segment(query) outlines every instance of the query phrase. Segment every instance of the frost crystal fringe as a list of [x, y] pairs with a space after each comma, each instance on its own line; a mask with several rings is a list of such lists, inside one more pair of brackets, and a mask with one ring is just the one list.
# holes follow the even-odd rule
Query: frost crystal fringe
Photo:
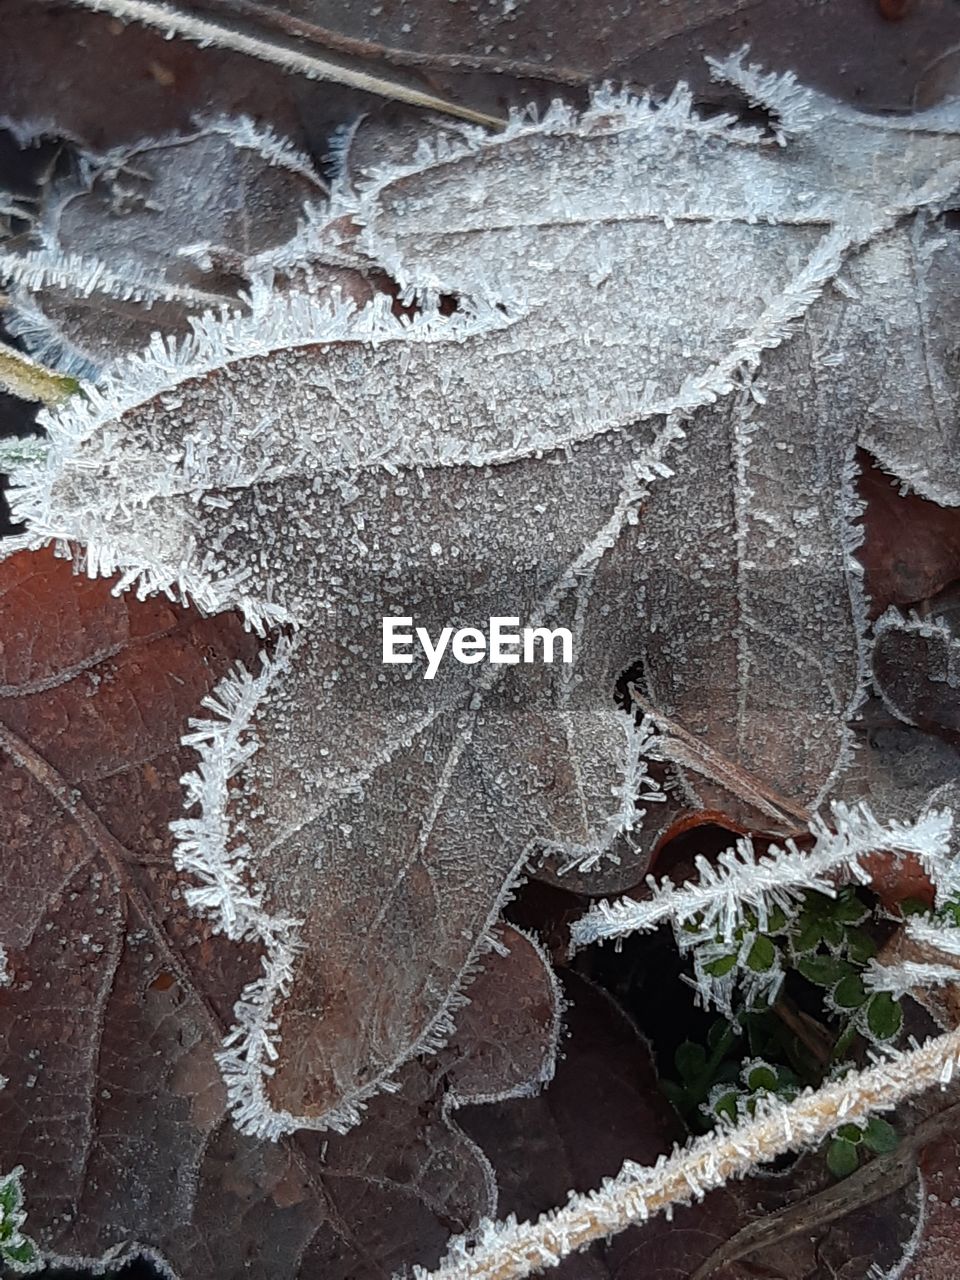
[[75, 253], [40, 249], [18, 254], [0, 251], [0, 278], [33, 292], [51, 288], [85, 299], [97, 293], [121, 301], [148, 305], [171, 300], [199, 309], [214, 309], [237, 305], [233, 298], [172, 284], [141, 269], [128, 268], [123, 274], [114, 273], [102, 260]]
[[754, 1119], [700, 1138], [647, 1168], [627, 1161], [618, 1175], [588, 1194], [572, 1194], [566, 1206], [542, 1215], [536, 1223], [519, 1224], [513, 1216], [499, 1223], [485, 1222], [472, 1239], [458, 1238], [434, 1273], [415, 1268], [415, 1280], [516, 1280], [546, 1270], [574, 1252], [661, 1213], [703, 1198], [708, 1192], [789, 1151], [815, 1147], [843, 1123], [862, 1123], [874, 1112], [893, 1109], [899, 1103], [933, 1086], [947, 1087], [960, 1063], [960, 1030], [955, 1030], [908, 1052], [804, 1094], [789, 1104], [761, 1099]]
[[233, 1010], [236, 1021], [217, 1056], [238, 1128], [275, 1137], [297, 1126], [288, 1115], [273, 1113], [264, 1095], [263, 1081], [277, 1055], [277, 1025], [271, 1013], [275, 1002], [288, 992], [298, 945], [298, 921], [268, 914], [251, 872], [249, 846], [231, 845], [228, 813], [231, 782], [260, 746], [252, 725], [253, 715], [275, 679], [286, 669], [293, 645], [282, 638], [273, 656], [261, 655], [261, 673], [255, 677], [241, 667], [223, 679], [202, 705], [213, 714], [210, 719], [193, 719], [183, 744], [193, 747], [201, 757], [198, 768], [181, 779], [186, 792], [185, 807], [200, 809], [197, 815], [170, 823], [175, 839], [174, 864], [200, 883], [185, 890], [187, 904], [212, 920], [216, 929], [232, 939], [256, 942], [263, 946], [262, 976], [245, 987]]
[[832, 808], [836, 832], [831, 831], [819, 815], [809, 826], [816, 842], [809, 851], [800, 850], [791, 839], [781, 848], [773, 844], [767, 853], [757, 859], [752, 841], [745, 837], [720, 855], [716, 866], [699, 856], [696, 862], [700, 880], [678, 889], [669, 879], [659, 882], [648, 876], [651, 898], [642, 902], [629, 898], [599, 903], [571, 926], [572, 943], [578, 947], [597, 941], [655, 929], [668, 920], [678, 927], [699, 918], [701, 937], [718, 933], [729, 940], [749, 910], [756, 914], [759, 931], [767, 929], [769, 909], [775, 905], [788, 911], [802, 893], [813, 890], [832, 895], [836, 875], [847, 872], [866, 885], [872, 877], [862, 865], [863, 858], [879, 851], [917, 855], [935, 883], [948, 858], [953, 819], [948, 811], [926, 811], [914, 822], [879, 823], [863, 805], [852, 808], [836, 803]]
[[171, 822], [171, 830], [177, 842], [174, 854], [176, 868], [199, 879], [200, 886], [187, 888], [185, 898], [190, 907], [213, 920], [215, 928], [233, 941], [263, 937], [263, 896], [250, 888], [249, 846], [229, 847], [228, 811], [230, 783], [256, 752], [259, 745], [251, 724], [253, 715], [277, 676], [287, 668], [292, 644], [282, 638], [272, 658], [261, 653], [261, 674], [255, 677], [241, 667], [223, 679], [201, 705], [213, 714], [209, 719], [190, 719], [190, 732], [182, 738], [183, 744], [195, 749], [201, 758], [197, 769], [180, 779], [186, 791], [185, 808], [199, 808], [199, 815]]
[[665, 802], [667, 797], [660, 788], [659, 783], [648, 774], [647, 763], [653, 741], [652, 724], [646, 718], [638, 728], [633, 716], [623, 713], [622, 720], [626, 741], [622, 770], [622, 780], [612, 793], [618, 802], [617, 810], [610, 816], [601, 832], [589, 844], [581, 845], [554, 843], [545, 845], [542, 851], [545, 856], [557, 856], [563, 860], [559, 870], [559, 875], [575, 867], [581, 871], [588, 871], [596, 866], [603, 856], [609, 852], [617, 839], [627, 834], [636, 823], [645, 816], [646, 810], [637, 807], [639, 802], [652, 803]]
[[817, 96], [811, 91], [801, 86], [793, 74], [766, 73], [761, 66], [744, 62], [749, 50], [746, 46], [726, 59], [706, 58], [714, 79], [731, 84], [739, 88], [753, 104], [767, 108], [779, 118], [779, 128], [774, 125], [778, 142], [784, 146], [788, 137], [807, 132], [815, 126]]
[[[299, 151], [288, 139], [278, 134], [268, 126], [257, 124], [251, 117], [244, 115], [234, 117], [222, 115], [208, 119], [201, 116], [194, 121], [200, 133], [213, 132], [223, 135], [238, 149], [253, 151], [270, 165], [298, 174], [320, 190], [323, 186], [315, 168], [308, 156]], [[138, 151], [145, 144], [138, 144]]]

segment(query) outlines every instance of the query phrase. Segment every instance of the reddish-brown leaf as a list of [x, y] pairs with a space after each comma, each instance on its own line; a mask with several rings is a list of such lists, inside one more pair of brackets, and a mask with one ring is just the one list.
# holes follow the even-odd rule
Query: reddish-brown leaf
[[865, 504], [864, 518], [865, 536], [858, 558], [864, 566], [866, 587], [872, 617], [877, 617], [891, 605], [912, 605], [933, 596], [960, 575], [960, 509], [942, 507], [913, 493], [902, 493], [897, 482], [873, 464], [868, 454], [861, 450], [859, 492]]
[[397, 1079], [398, 1092], [376, 1100], [362, 1129], [324, 1145], [316, 1135], [270, 1143], [240, 1136], [225, 1118], [224, 1092], [214, 1058], [240, 987], [257, 973], [258, 956], [215, 936], [186, 910], [170, 860], [168, 822], [182, 811], [181, 775], [193, 756], [178, 743], [188, 717], [234, 660], [252, 661], [258, 645], [231, 613], [209, 619], [160, 599], [114, 598], [108, 582], [81, 579], [49, 553], [19, 554], [0, 563], [0, 942], [7, 950], [8, 985], [0, 987], [0, 1053], [8, 1085], [0, 1094], [0, 1169], [25, 1164], [30, 1229], [46, 1250], [60, 1257], [98, 1257], [108, 1249], [156, 1251], [178, 1275], [205, 1280], [240, 1274], [272, 1280], [301, 1276], [381, 1277], [398, 1265], [436, 1259], [448, 1234], [495, 1208], [489, 1169], [449, 1117], [464, 1100], [535, 1087], [551, 1070], [557, 1008], [550, 975], [535, 945], [510, 928], [487, 959], [451, 1043], [437, 1057], [409, 1062]]

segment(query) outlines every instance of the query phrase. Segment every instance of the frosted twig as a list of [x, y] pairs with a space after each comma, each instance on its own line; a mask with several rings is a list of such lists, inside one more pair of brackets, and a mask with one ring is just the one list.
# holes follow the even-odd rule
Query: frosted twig
[[872, 877], [861, 861], [873, 852], [915, 853], [935, 880], [948, 855], [953, 816], [947, 811], [926, 810], [915, 822], [880, 822], [862, 805], [853, 808], [837, 803], [832, 808], [835, 832], [817, 815], [809, 828], [815, 839], [812, 849], [802, 850], [790, 839], [781, 847], [772, 844], [768, 852], [757, 858], [750, 838], [743, 838], [721, 854], [715, 866], [701, 856], [695, 861], [700, 881], [677, 888], [669, 878], [659, 882], [648, 876], [651, 897], [643, 902], [626, 897], [614, 902], [601, 901], [571, 926], [571, 942], [576, 946], [656, 928], [666, 920], [681, 925], [700, 916], [703, 935], [719, 932], [728, 940], [749, 910], [756, 914], [760, 931], [766, 930], [770, 907], [789, 909], [802, 893], [811, 890], [833, 895], [835, 877], [843, 871], [866, 885]]
[[214, 311], [236, 306], [236, 300], [231, 297], [175, 285], [141, 268], [128, 265], [121, 271], [114, 271], [98, 258], [72, 252], [56, 252], [44, 249], [22, 253], [0, 252], [0, 276], [7, 282], [33, 293], [48, 289], [59, 290], [74, 298], [84, 299], [99, 295], [113, 298], [119, 301], [142, 303], [148, 307], [159, 301], [175, 301], [189, 307]]
[[907, 921], [905, 931], [906, 939], [921, 949], [919, 955], [923, 958], [899, 960], [886, 964], [874, 959], [863, 977], [868, 990], [888, 992], [899, 998], [918, 989], [950, 985], [960, 982], [960, 928], [928, 918], [912, 918]]
[[872, 960], [863, 977], [866, 990], [888, 992], [897, 999], [920, 988], [928, 988], [946, 985], [960, 981], [960, 969], [953, 965], [931, 962], [905, 960], [887, 966]]
[[907, 921], [906, 931], [909, 938], [916, 943], [933, 948], [946, 955], [960, 956], [960, 928], [955, 925], [941, 924], [928, 918], [913, 918]]
[[662, 1212], [702, 1199], [706, 1193], [788, 1152], [816, 1146], [843, 1123], [863, 1123], [873, 1112], [887, 1110], [934, 1085], [947, 1086], [960, 1062], [960, 1028], [927, 1041], [922, 1046], [803, 1094], [789, 1104], [773, 1099], [760, 1100], [754, 1117], [733, 1128], [718, 1129], [646, 1167], [627, 1161], [618, 1175], [588, 1194], [572, 1194], [566, 1205], [542, 1215], [535, 1223], [519, 1223], [512, 1217], [498, 1223], [485, 1221], [473, 1239], [457, 1238], [436, 1271], [415, 1270], [416, 1280], [517, 1280], [554, 1266], [570, 1254]]

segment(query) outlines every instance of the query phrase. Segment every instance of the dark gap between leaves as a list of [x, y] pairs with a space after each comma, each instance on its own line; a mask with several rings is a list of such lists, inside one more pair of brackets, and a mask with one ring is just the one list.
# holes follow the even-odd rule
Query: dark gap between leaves
[[694, 108], [703, 119], [710, 119], [724, 115], [733, 115], [739, 125], [762, 128], [764, 137], [771, 139], [778, 137], [780, 130], [780, 119], [776, 112], [765, 106], [754, 102], [744, 94], [733, 88], [725, 91], [722, 96], [709, 100], [695, 99]]

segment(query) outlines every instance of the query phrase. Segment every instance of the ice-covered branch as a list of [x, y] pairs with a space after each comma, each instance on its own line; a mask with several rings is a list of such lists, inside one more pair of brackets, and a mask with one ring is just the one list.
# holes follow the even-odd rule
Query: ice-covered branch
[[955, 925], [943, 924], [928, 918], [914, 919], [907, 922], [907, 934], [911, 940], [922, 945], [933, 948], [946, 955], [960, 956], [960, 928]]
[[41, 402], [51, 405], [61, 404], [78, 389], [76, 380], [46, 368], [35, 360], [11, 347], [6, 343], [0, 342], [0, 389], [24, 400]]
[[899, 959], [891, 964], [873, 960], [863, 979], [867, 988], [874, 991], [886, 991], [898, 998], [919, 988], [939, 987], [960, 982], [960, 927], [929, 918], [909, 918], [904, 932], [907, 942], [914, 944], [916, 955], [912, 958]]
[[861, 1123], [875, 1111], [891, 1109], [901, 1102], [935, 1085], [947, 1086], [960, 1062], [960, 1030], [954, 1030], [906, 1053], [806, 1093], [788, 1104], [772, 1099], [761, 1102], [753, 1118], [733, 1128], [718, 1129], [644, 1168], [627, 1161], [618, 1175], [588, 1194], [572, 1194], [566, 1205], [542, 1215], [535, 1223], [519, 1223], [512, 1217], [499, 1223], [485, 1222], [473, 1239], [457, 1238], [436, 1272], [416, 1271], [417, 1280], [516, 1280], [548, 1269], [572, 1253], [661, 1213], [702, 1198], [710, 1191], [789, 1151], [816, 1146], [842, 1123]]
[[876, 852], [917, 855], [935, 883], [948, 855], [953, 819], [948, 811], [927, 810], [915, 822], [879, 822], [864, 806], [833, 805], [834, 831], [818, 815], [809, 827], [815, 843], [809, 850], [801, 850], [792, 839], [757, 857], [751, 839], [743, 838], [721, 854], [715, 866], [701, 856], [695, 861], [700, 880], [677, 887], [668, 879], [659, 882], [648, 876], [651, 898], [641, 901], [627, 897], [614, 902], [600, 902], [572, 925], [571, 938], [575, 947], [654, 928], [667, 921], [679, 926], [697, 919], [702, 936], [719, 933], [728, 940], [749, 911], [756, 915], [759, 930], [766, 930], [769, 911], [774, 905], [787, 910], [809, 889], [832, 895], [836, 878], [844, 874], [866, 884], [871, 877], [863, 859]]

